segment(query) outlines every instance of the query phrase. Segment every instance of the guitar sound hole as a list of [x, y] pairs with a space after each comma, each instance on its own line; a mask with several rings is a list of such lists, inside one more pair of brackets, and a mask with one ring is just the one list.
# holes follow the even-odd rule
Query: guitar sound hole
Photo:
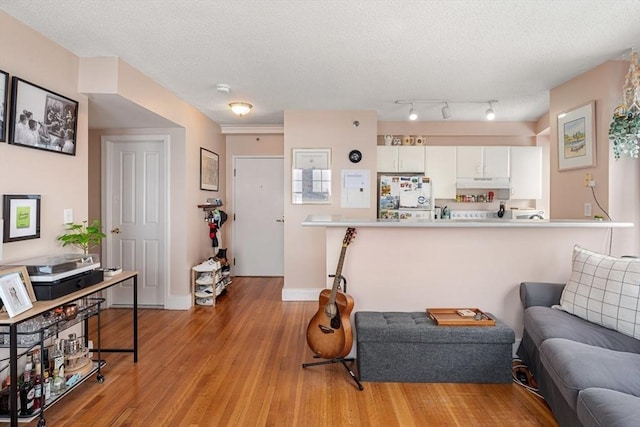
[[317, 325], [324, 334], [334, 333], [334, 330], [323, 325]]

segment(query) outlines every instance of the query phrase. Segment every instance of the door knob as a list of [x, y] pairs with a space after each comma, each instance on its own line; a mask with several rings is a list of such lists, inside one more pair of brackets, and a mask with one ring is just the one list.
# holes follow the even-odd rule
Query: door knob
[[119, 234], [120, 233], [120, 229], [117, 227], [111, 230], [111, 232], [115, 234]]
[[276, 222], [284, 223], [284, 218], [280, 219], [277, 219]]

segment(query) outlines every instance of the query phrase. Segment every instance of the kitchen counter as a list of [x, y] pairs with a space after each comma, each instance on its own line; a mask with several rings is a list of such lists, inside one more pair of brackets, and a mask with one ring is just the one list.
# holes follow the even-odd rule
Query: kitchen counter
[[323, 215], [310, 215], [302, 222], [302, 226], [319, 227], [364, 227], [387, 228], [629, 228], [633, 227], [633, 223], [625, 222], [615, 222], [596, 220], [561, 219], [556, 220], [524, 219], [486, 219], [482, 220], [466, 219], [444, 220], [416, 220], [412, 221], [351, 218], [335, 215], [331, 216]]
[[326, 276], [335, 272], [347, 226], [358, 230], [348, 247], [342, 273], [348, 281], [348, 292], [355, 300], [355, 311], [421, 311], [429, 307], [477, 307], [496, 315], [521, 335], [523, 310], [519, 298], [519, 283], [525, 281], [543, 281], [565, 283], [570, 276], [573, 245], [608, 254], [613, 241], [613, 255], [637, 255], [628, 252], [616, 253], [616, 249], [633, 229], [633, 223], [586, 220], [489, 219], [485, 220], [470, 219], [407, 221], [366, 219], [324, 215], [312, 215], [303, 220], [302, 224], [311, 236], [325, 232], [325, 287], [330, 288], [333, 280]]

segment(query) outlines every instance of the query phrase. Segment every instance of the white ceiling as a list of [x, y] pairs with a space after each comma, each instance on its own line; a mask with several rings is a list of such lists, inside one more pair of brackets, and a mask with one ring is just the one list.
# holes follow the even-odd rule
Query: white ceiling
[[[399, 99], [435, 99], [467, 101], [500, 100], [494, 107], [499, 121], [536, 120], [548, 111], [550, 89], [610, 59], [628, 59], [629, 48], [640, 48], [640, 0], [324, 0], [83, 0], [0, 0], [0, 8], [81, 57], [118, 56], [222, 125], [282, 124], [284, 110], [311, 109], [376, 109], [380, 121], [405, 121], [410, 107], [393, 103]], [[483, 120], [485, 105], [451, 104], [452, 120]], [[442, 120], [439, 104], [418, 104], [419, 120]], [[226, 106], [236, 99], [254, 104], [254, 111], [242, 118], [235, 117]], [[214, 90], [217, 82], [231, 85], [231, 94], [220, 94]], [[108, 116], [110, 103], [91, 108]], [[97, 126], [95, 116], [90, 118], [92, 128]], [[152, 123], [161, 118], [150, 116]]]

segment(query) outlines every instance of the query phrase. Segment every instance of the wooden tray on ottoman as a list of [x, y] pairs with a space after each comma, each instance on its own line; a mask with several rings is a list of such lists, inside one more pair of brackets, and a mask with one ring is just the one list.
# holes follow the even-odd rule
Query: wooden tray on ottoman
[[[495, 326], [496, 320], [491, 317], [478, 308], [427, 308], [427, 315], [439, 326]], [[469, 317], [458, 314], [458, 310], [470, 310], [476, 313], [480, 313], [483, 319], [475, 320], [475, 317]]]

